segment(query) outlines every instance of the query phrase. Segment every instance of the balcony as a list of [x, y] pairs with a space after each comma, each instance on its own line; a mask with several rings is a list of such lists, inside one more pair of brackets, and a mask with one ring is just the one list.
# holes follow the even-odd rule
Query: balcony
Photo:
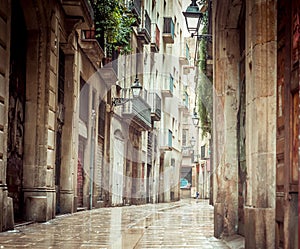
[[170, 75], [169, 79], [166, 79], [163, 84], [163, 86], [161, 92], [162, 96], [165, 97], [173, 97], [174, 83], [174, 79], [172, 75], [170, 73]]
[[182, 156], [186, 158], [187, 157], [191, 157], [193, 154], [193, 150], [187, 149], [183, 149], [182, 152]]
[[91, 29], [87, 29], [89, 30], [81, 30], [81, 39], [79, 40], [79, 44], [81, 48], [88, 58], [93, 64], [96, 68], [99, 68], [102, 60], [104, 57], [104, 52], [103, 50], [96, 39], [95, 38], [95, 30]]
[[160, 150], [169, 151], [173, 149], [173, 138], [172, 131], [168, 129], [164, 130], [162, 130], [160, 134]]
[[184, 91], [183, 98], [180, 102], [179, 105], [179, 109], [183, 111], [188, 111], [189, 109], [189, 97], [186, 91], [185, 93]]
[[137, 37], [141, 42], [145, 44], [149, 44], [151, 41], [151, 20], [146, 10], [145, 12], [145, 18], [141, 26], [137, 30]]
[[81, 28], [89, 28], [93, 24], [94, 14], [93, 10], [88, 0], [61, 0], [61, 3], [65, 13], [68, 19], [69, 20], [73, 22], [76, 20], [83, 19], [84, 21], [81, 26]]
[[116, 83], [118, 79], [118, 60], [112, 60], [112, 58], [107, 57], [102, 60], [104, 66], [99, 70], [100, 75], [104, 82], [107, 86], [110, 86]]
[[163, 35], [163, 39], [165, 43], [168, 43], [173, 44], [174, 42], [174, 32], [175, 28], [174, 27], [174, 23], [171, 17], [164, 17]]
[[151, 28], [152, 32], [151, 41], [151, 52], [159, 52], [160, 40], [160, 31], [156, 23], [152, 23], [152, 27]]
[[141, 0], [130, 0], [128, 4], [128, 9], [131, 10], [131, 11], [136, 18], [137, 22], [136, 25], [139, 25], [141, 22]]
[[153, 92], [152, 92], [148, 94], [150, 95], [149, 96], [148, 100], [151, 108], [151, 117], [153, 121], [159, 121], [161, 118], [161, 99], [157, 93]]
[[179, 58], [181, 66], [182, 65], [189, 65], [189, 61], [190, 57], [189, 48], [187, 44], [186, 43], [183, 49], [182, 49], [180, 58]]
[[[151, 129], [151, 108], [148, 104], [145, 98], [146, 97], [139, 97], [130, 100], [122, 106], [122, 116], [123, 118], [128, 120], [131, 124], [135, 124], [138, 130], [142, 131], [146, 131]], [[125, 90], [125, 98], [130, 98], [130, 89], [122, 89]], [[146, 96], [146, 93], [144, 89], [144, 93], [143, 96]]]

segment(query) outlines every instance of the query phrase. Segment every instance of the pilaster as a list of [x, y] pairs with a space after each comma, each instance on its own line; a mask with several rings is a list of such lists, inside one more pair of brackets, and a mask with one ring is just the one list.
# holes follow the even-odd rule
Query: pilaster
[[216, 27], [215, 36], [219, 38], [215, 41], [215, 74], [214, 87], [215, 91], [214, 102], [214, 110], [215, 110], [213, 123], [214, 129], [214, 147], [215, 151], [213, 160], [214, 164], [215, 174], [214, 182], [216, 189], [214, 194], [215, 198], [215, 227], [214, 234], [216, 237], [229, 236], [236, 233], [238, 221], [238, 169], [237, 146], [237, 118], [238, 110], [239, 60], [240, 56], [239, 52], [239, 34], [236, 28], [221, 27]]
[[55, 155], [49, 146], [48, 142], [53, 138], [47, 128], [48, 126], [49, 110], [53, 110], [55, 103], [55, 94], [49, 90], [50, 68], [55, 70], [55, 62], [53, 52], [48, 43], [45, 27], [44, 16], [46, 20], [46, 15], [42, 10], [40, 5], [35, 6], [36, 16], [30, 16], [24, 9], [25, 19], [35, 20], [39, 27], [28, 27], [27, 53], [26, 80], [25, 127], [24, 152], [23, 165], [23, 186], [25, 210], [25, 220], [46, 221], [53, 218], [55, 214], [55, 192], [53, 184], [53, 167]]
[[[277, 47], [276, 42], [276, 1], [270, 0], [252, 2], [247, 0], [246, 11], [246, 114], [246, 159], [248, 178], [245, 211], [245, 226], [246, 248], [275, 248], [275, 196], [276, 166], [276, 56]], [[263, 234], [268, 235], [264, 239], [258, 234]]]
[[62, 155], [63, 155], [61, 163], [60, 196], [60, 209], [61, 213], [69, 213], [73, 212], [74, 208], [74, 181], [76, 182], [77, 178], [75, 173], [77, 164], [77, 160], [73, 159], [74, 144], [72, 143], [74, 134], [73, 125], [75, 103], [74, 96], [74, 92], [76, 88], [74, 85], [74, 69], [73, 67], [74, 63], [74, 54], [65, 54], [65, 82], [73, 82], [73, 83], [69, 84], [65, 84], [64, 101], [64, 105], [65, 109], [64, 114], [64, 122], [62, 138]]

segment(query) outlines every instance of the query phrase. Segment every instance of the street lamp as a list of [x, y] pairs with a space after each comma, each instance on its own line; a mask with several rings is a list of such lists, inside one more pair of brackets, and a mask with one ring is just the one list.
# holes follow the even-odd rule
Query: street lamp
[[189, 149], [193, 149], [196, 144], [196, 140], [193, 136], [190, 141], [190, 146], [182, 146], [182, 149], [185, 150]]
[[199, 123], [199, 118], [196, 111], [194, 111], [194, 115], [193, 115], [192, 119], [194, 126], [196, 126], [197, 127]]
[[199, 10], [199, 7], [195, 0], [192, 0], [190, 5], [188, 7], [185, 12], [182, 12], [185, 18], [187, 28], [192, 37], [197, 37], [198, 40], [203, 39], [205, 39], [211, 42], [212, 36], [211, 34], [198, 34], [199, 29], [201, 20], [203, 17], [203, 12], [207, 11], [206, 10], [206, 8], [201, 8], [201, 10]]
[[198, 32], [199, 27], [200, 25], [200, 21], [203, 16], [203, 15], [199, 10], [199, 8], [196, 2], [196, 0], [192, 0], [192, 2], [191, 3], [183, 14], [184, 15], [188, 31], [189, 32], [193, 34]]
[[191, 146], [194, 147], [196, 144], [196, 140], [193, 136], [190, 141]]
[[[132, 93], [133, 99], [134, 99], [139, 97], [141, 93], [142, 87], [142, 85], [140, 83], [138, 78], [136, 77], [134, 82], [132, 86], [130, 88]], [[132, 98], [125, 98], [121, 97], [123, 98], [114, 98], [112, 102], [112, 105], [115, 106], [119, 106], [123, 105], [129, 101], [132, 100]], [[122, 89], [120, 90], [124, 90], [126, 89]]]
[[132, 92], [133, 96], [133, 98], [136, 98], [140, 96], [142, 88], [142, 85], [140, 83], [138, 78], [136, 76], [136, 78], [132, 86], [131, 87]]

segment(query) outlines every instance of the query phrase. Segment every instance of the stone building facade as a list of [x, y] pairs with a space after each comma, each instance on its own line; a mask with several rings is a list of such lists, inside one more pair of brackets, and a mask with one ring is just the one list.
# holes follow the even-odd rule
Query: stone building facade
[[[69, 1], [0, 0], [0, 52], [1, 56], [0, 69], [0, 231], [13, 229], [15, 223], [26, 221], [46, 221], [60, 214], [110, 205], [124, 205], [179, 200], [179, 171], [181, 163], [181, 113], [180, 108], [183, 98], [180, 63], [182, 52], [175, 49], [182, 46], [183, 37], [182, 32], [183, 20], [173, 15], [174, 9], [177, 14], [181, 13], [181, 1], [175, 4], [171, 0], [166, 3], [147, 0], [143, 1], [127, 1], [132, 12], [138, 15], [139, 22], [132, 27], [131, 41], [132, 53], [124, 62], [123, 57], [115, 53], [112, 58], [108, 58], [94, 36], [93, 23], [93, 11], [88, 0]], [[167, 53], [175, 53], [175, 61], [169, 69], [165, 64], [165, 72], [158, 75], [154, 72], [149, 79], [144, 70], [154, 53], [161, 55], [160, 60]], [[143, 86], [142, 96], [121, 106], [116, 106], [114, 101], [118, 98], [132, 98], [126, 92], [137, 77]], [[161, 134], [165, 135], [164, 129], [166, 125], [170, 127], [167, 140], [160, 141]], [[169, 111], [175, 98], [175, 114]], [[174, 86], [169, 84], [174, 78]], [[174, 141], [169, 147], [170, 138]]]
[[245, 236], [245, 248], [298, 248], [298, 228], [299, 176], [298, 172], [299, 166], [299, 37], [299, 20], [300, 16], [299, 1], [223, 1], [213, 2], [213, 28], [214, 46], [213, 50], [214, 68], [214, 115], [213, 144], [214, 191], [213, 195], [215, 211], [215, 237], [229, 236], [237, 233]]
[[[93, 23], [93, 12], [87, 1], [9, 1], [3, 0], [0, 5], [1, 34], [0, 39], [1, 63], [0, 67], [1, 93], [1, 114], [0, 118], [1, 128], [0, 134], [1, 138], [0, 197], [0, 231], [13, 228], [14, 223], [26, 220], [45, 221], [53, 218], [57, 213], [70, 213], [76, 211], [78, 206], [77, 177], [83, 176], [78, 170], [79, 139], [80, 130], [87, 129], [85, 133], [88, 145], [90, 146], [92, 124], [89, 118], [83, 127], [80, 123], [81, 117], [80, 109], [81, 87], [89, 81], [89, 85], [95, 84], [94, 88], [90, 87], [86, 94], [92, 96], [94, 91], [99, 92], [106, 88], [105, 84], [100, 85], [92, 82], [100, 81], [100, 76], [96, 72], [104, 55], [102, 50], [98, 44], [84, 37], [82, 30], [89, 29]], [[90, 115], [93, 106], [99, 105], [99, 101], [84, 103], [88, 109], [86, 115]], [[88, 201], [87, 187], [83, 187], [82, 200], [85, 206]], [[90, 161], [85, 156], [86, 164]], [[83, 184], [88, 185], [86, 178]], [[97, 109], [96, 117], [100, 116]]]

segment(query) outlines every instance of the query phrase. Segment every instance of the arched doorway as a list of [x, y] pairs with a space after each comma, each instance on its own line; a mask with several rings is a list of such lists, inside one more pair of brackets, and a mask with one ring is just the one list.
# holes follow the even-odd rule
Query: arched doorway
[[10, 66], [9, 89], [8, 129], [7, 152], [7, 173], [6, 177], [9, 195], [13, 200], [14, 214], [15, 220], [22, 219], [23, 205], [23, 195], [22, 191], [23, 173], [24, 137], [25, 104], [26, 84], [26, 56], [27, 34], [23, 12], [19, 1], [12, 1], [11, 28]]

